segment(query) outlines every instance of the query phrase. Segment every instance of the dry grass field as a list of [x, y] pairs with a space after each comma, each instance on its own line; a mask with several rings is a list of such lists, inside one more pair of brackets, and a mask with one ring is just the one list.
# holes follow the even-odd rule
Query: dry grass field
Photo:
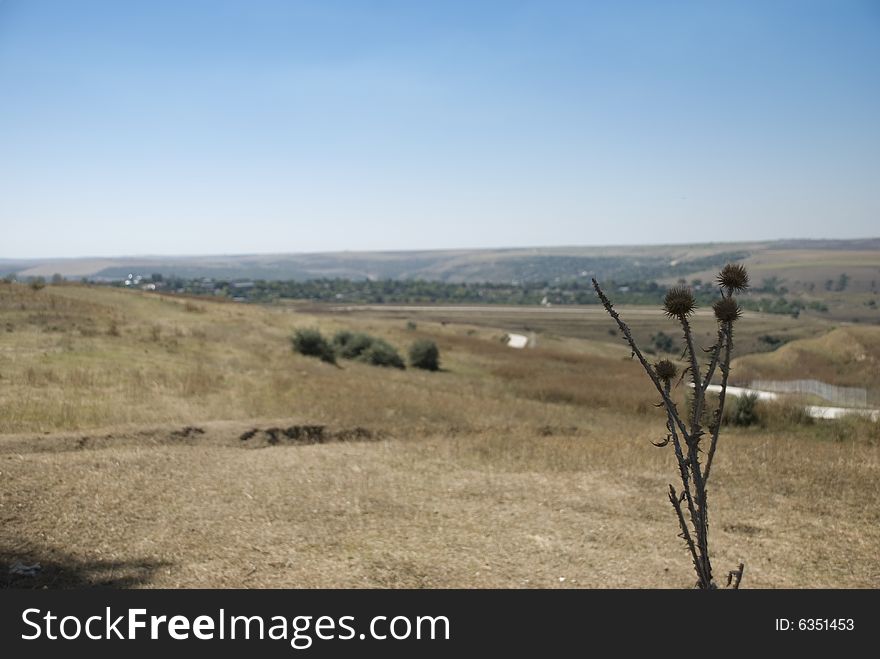
[[[500, 343], [508, 323], [419, 317], [413, 331], [402, 317], [365, 313], [333, 314], [164, 297], [131, 291], [69, 285], [39, 289], [0, 283], [0, 565], [40, 562], [42, 570], [33, 578], [0, 571], [0, 584], [25, 587], [94, 585], [156, 587], [686, 587], [692, 584], [691, 568], [664, 491], [674, 476], [672, 451], [649, 445], [662, 437], [663, 421], [645, 376], [616, 336], [580, 336], [546, 330], [536, 349], [515, 351]], [[759, 427], [724, 430], [714, 471], [710, 505], [717, 575], [745, 560], [744, 587], [877, 587], [880, 580], [880, 429], [868, 420], [805, 424], [770, 413]], [[338, 367], [292, 353], [289, 338], [297, 327], [371, 332], [394, 344], [403, 353], [416, 338], [432, 338], [441, 347], [441, 372], [384, 369], [342, 360]], [[743, 337], [764, 332], [766, 323], [797, 321], [746, 316], [740, 325]], [[791, 328], [803, 337], [826, 334], [829, 327], [815, 325]], [[655, 329], [673, 330], [658, 316]]]

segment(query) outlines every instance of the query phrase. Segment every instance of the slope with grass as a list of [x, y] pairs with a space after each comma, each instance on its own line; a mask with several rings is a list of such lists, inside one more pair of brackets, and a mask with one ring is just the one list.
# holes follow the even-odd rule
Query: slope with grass
[[[662, 436], [663, 420], [647, 381], [622, 344], [561, 336], [530, 350], [512, 351], [499, 341], [503, 328], [420, 320], [415, 327], [397, 319], [255, 307], [80, 286], [50, 286], [42, 290], [0, 283], [0, 559], [43, 566], [34, 578], [0, 573], [0, 585], [39, 586], [248, 587], [629, 587], [690, 585], [690, 568], [664, 493], [675, 465], [672, 453], [649, 445]], [[880, 436], [874, 423], [842, 437], [828, 425], [725, 430], [713, 475], [712, 525], [718, 571], [746, 560], [746, 587], [862, 587], [876, 585], [880, 569], [880, 491], [864, 486], [880, 476]], [[296, 327], [314, 327], [329, 337], [341, 330], [370, 333], [402, 350], [418, 339], [433, 340], [440, 349], [442, 371], [384, 369], [345, 360], [340, 367], [292, 352], [289, 338]]]
[[789, 380], [794, 379], [815, 379], [840, 386], [861, 387], [869, 390], [869, 400], [877, 402], [880, 394], [880, 327], [852, 325], [839, 327], [817, 337], [801, 339], [789, 342], [772, 352], [742, 356], [734, 362], [737, 382], [748, 382], [755, 379]]

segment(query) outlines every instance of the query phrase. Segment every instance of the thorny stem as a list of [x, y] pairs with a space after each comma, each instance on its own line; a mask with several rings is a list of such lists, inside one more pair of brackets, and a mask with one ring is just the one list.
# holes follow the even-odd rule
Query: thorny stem
[[[668, 414], [667, 426], [672, 439], [675, 454], [679, 467], [680, 475], [691, 521], [698, 519], [698, 513], [695, 507], [690, 482], [689, 460], [684, 457], [680, 441], [676, 432], [674, 420]], [[701, 560], [694, 551], [695, 568], [701, 580], [705, 580], [705, 568]], [[680, 509], [680, 502], [676, 501], [673, 504], [682, 524], [684, 519]], [[693, 542], [688, 534], [687, 540], [692, 549]], [[709, 570], [710, 579], [704, 582], [709, 584], [711, 580], [711, 570]], [[688, 529], [683, 524], [683, 529], [686, 534]], [[668, 383], [665, 388], [669, 394]]]
[[634, 354], [638, 359], [659, 392], [666, 407], [668, 413], [675, 421], [682, 433], [683, 437], [687, 438], [687, 431], [686, 427], [679, 418], [675, 404], [667, 394], [664, 389], [651, 366], [648, 364], [635, 342], [629, 328], [620, 318], [618, 313], [613, 309], [613, 305], [601, 289], [596, 279], [592, 278], [592, 283], [604, 307], [609, 314], [615, 321], [620, 329], [623, 333]]
[[703, 381], [702, 389], [704, 394], [710, 384], [717, 366], [724, 340], [724, 332], [722, 328], [719, 328], [716, 344], [711, 349], [712, 356], [707, 371], [706, 375]]
[[696, 505], [690, 509], [692, 521], [697, 531], [696, 535], [702, 564], [703, 587], [710, 587], [712, 582], [711, 577], [711, 567], [708, 546], [708, 531], [707, 506], [705, 486], [699, 461], [698, 446], [703, 434], [700, 421], [702, 413], [704, 396], [700, 374], [700, 369], [694, 347], [692, 331], [686, 316], [681, 315], [679, 319], [684, 332], [684, 336], [691, 365], [691, 373], [694, 395], [690, 435], [686, 437], [688, 450], [688, 462], [690, 471], [692, 475], [696, 492]]
[[722, 374], [721, 391], [720, 389], [718, 407], [715, 413], [715, 417], [711, 429], [711, 438], [704, 471], [703, 476], [704, 482], [708, 480], [718, 440], [723, 412], [729, 375], [732, 346], [732, 323], [728, 321], [723, 324], [723, 331], [726, 336], [724, 346], [724, 357], [720, 367]]
[[[667, 429], [672, 441], [684, 491], [680, 498], [671, 484], [669, 496], [682, 530], [681, 536], [688, 546], [699, 581], [697, 585], [705, 589], [715, 588], [709, 555], [706, 486], [717, 442], [729, 373], [732, 344], [732, 321], [724, 321], [719, 329], [717, 342], [711, 349], [712, 356], [704, 378], [702, 379], [693, 340], [693, 334], [686, 316], [680, 316], [688, 353], [694, 394], [693, 411], [690, 431], [682, 420], [671, 397], [669, 380], [662, 383], [637, 346], [629, 328], [622, 320], [594, 277], [592, 283], [605, 309], [618, 325], [630, 347], [660, 394], [667, 413]], [[699, 443], [703, 434], [701, 423], [706, 391], [717, 367], [723, 374], [719, 404], [714, 421], [710, 426], [711, 442], [704, 472], [699, 463]], [[728, 574], [728, 585], [738, 589], [744, 567], [741, 563], [738, 568]], [[690, 531], [681, 506], [682, 500], [687, 502], [689, 516], [694, 533]], [[687, 458], [684, 454], [682, 440], [687, 448]]]
[[700, 369], [697, 360], [697, 358], [693, 343], [691, 328], [686, 316], [679, 317], [683, 330], [688, 353], [690, 358], [692, 379], [696, 389], [702, 389], [702, 384], [700, 374]]
[[701, 583], [706, 579], [703, 573], [702, 564], [682, 512], [679, 498], [673, 486], [670, 483], [668, 497], [676, 513], [682, 532], [681, 536], [685, 541], [688, 548], [691, 554], [695, 570], [700, 578]]

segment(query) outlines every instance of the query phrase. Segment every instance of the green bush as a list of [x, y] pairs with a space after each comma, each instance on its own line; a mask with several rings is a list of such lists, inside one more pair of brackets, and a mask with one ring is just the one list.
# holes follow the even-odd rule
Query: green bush
[[294, 351], [302, 355], [316, 357], [325, 362], [335, 364], [336, 362], [336, 356], [332, 346], [330, 344], [317, 329], [297, 329], [292, 338], [292, 347]]
[[358, 360], [372, 365], [404, 369], [405, 365], [403, 360], [395, 348], [383, 340], [377, 338], [371, 337], [373, 340], [369, 347], [359, 355]]
[[651, 339], [654, 349], [661, 352], [670, 353], [676, 352], [675, 340], [672, 337], [661, 331], [651, 336]]
[[738, 426], [750, 426], [758, 423], [759, 419], [757, 412], [757, 406], [758, 396], [754, 393], [748, 393], [737, 398], [731, 418], [731, 424]]
[[345, 359], [359, 359], [371, 346], [378, 339], [364, 333], [353, 333], [349, 331], [340, 331], [334, 336], [333, 343], [337, 353], [341, 357]]
[[348, 331], [340, 331], [333, 337], [333, 347], [337, 355], [345, 359], [361, 361], [372, 365], [393, 367], [403, 369], [406, 365], [395, 348], [382, 339], [363, 333], [355, 333]]
[[436, 372], [439, 368], [439, 351], [437, 346], [433, 341], [426, 339], [422, 339], [413, 343], [409, 351], [409, 360], [412, 367]]

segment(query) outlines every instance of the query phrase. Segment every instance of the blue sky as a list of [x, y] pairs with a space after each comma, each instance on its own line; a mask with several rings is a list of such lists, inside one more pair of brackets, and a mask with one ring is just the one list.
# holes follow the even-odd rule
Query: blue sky
[[229, 253], [655, 243], [811, 237], [839, 238], [877, 236], [880, 216], [880, 3], [876, 0], [725, 2], [457, 2], [368, 2], [0, 0], [0, 257]]

